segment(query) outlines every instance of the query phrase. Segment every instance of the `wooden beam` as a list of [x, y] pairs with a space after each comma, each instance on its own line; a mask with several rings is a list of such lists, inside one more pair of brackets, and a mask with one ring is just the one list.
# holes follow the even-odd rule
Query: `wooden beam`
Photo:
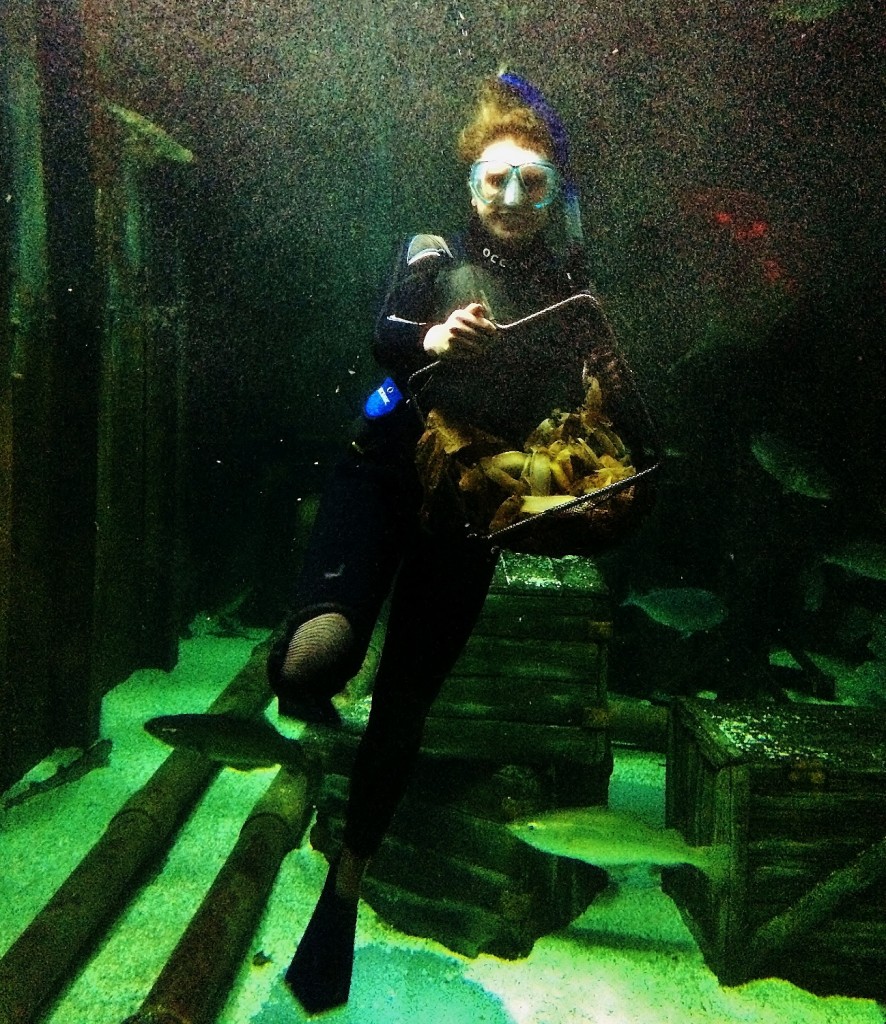
[[775, 917], [757, 931], [750, 944], [747, 960], [749, 976], [765, 966], [767, 960], [793, 946], [808, 932], [829, 917], [840, 902], [846, 897], [859, 892], [886, 875], [886, 836], [863, 852], [851, 863], [834, 871], [787, 910]]

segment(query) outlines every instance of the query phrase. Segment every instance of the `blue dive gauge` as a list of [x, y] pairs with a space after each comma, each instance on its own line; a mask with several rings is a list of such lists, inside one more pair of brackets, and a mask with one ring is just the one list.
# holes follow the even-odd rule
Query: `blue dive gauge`
[[387, 377], [379, 387], [367, 397], [364, 407], [364, 414], [370, 419], [376, 419], [386, 416], [396, 408], [403, 399], [403, 396], [392, 378]]

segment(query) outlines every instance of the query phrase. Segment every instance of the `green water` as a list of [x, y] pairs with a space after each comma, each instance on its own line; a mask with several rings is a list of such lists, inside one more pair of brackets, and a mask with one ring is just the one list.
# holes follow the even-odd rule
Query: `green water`
[[[300, 1], [58, 6], [13, 0], [0, 15], [3, 60], [0, 165], [0, 354], [9, 370], [0, 386], [0, 789], [15, 784], [36, 763], [40, 779], [101, 736], [113, 740], [110, 765], [7, 810], [0, 825], [0, 950], [6, 950], [165, 754], [140, 728], [153, 715], [204, 709], [245, 661], [254, 643], [280, 622], [319, 491], [365, 397], [381, 379], [368, 351], [378, 299], [399, 242], [418, 231], [452, 234], [463, 225], [469, 195], [453, 146], [479, 79], [505, 63], [542, 86], [569, 126], [591, 273], [665, 446], [654, 508], [634, 535], [596, 562], [612, 601], [607, 687], [637, 700], [698, 694], [755, 700], [835, 701], [881, 712], [886, 702], [886, 475], [883, 462], [884, 317], [881, 9], [871, 0], [580, 3], [554, 11], [539, 0], [313, 5]], [[635, 873], [567, 928], [539, 940], [526, 962], [461, 958], [426, 940], [410, 939], [361, 910], [354, 999], [335, 1019], [524, 1022], [876, 1022], [882, 1015], [872, 1002], [819, 999], [776, 979], [722, 989], [656, 879]], [[135, 1010], [270, 776], [221, 773], [160, 874], [115, 925], [104, 947], [46, 1019], [55, 1024], [117, 1022]], [[253, 947], [271, 961], [243, 963], [221, 1024], [301, 1019], [278, 980], [323, 878], [324, 860], [307, 846], [287, 857]], [[664, 820], [663, 756], [620, 751], [610, 791], [613, 803]]]

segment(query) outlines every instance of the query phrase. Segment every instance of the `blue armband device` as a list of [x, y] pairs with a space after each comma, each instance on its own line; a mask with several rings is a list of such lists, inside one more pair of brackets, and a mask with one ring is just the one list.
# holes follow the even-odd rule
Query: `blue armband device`
[[379, 387], [368, 396], [364, 405], [364, 415], [370, 419], [378, 419], [391, 413], [403, 400], [403, 396], [393, 379], [388, 376]]

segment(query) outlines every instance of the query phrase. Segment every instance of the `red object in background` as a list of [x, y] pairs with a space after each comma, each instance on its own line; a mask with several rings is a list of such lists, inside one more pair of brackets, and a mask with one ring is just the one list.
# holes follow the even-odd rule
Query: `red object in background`
[[764, 220], [754, 220], [746, 227], [736, 228], [735, 235], [736, 239], [740, 241], [749, 241], [755, 239], [761, 238], [767, 233], [769, 226]]
[[682, 197], [681, 206], [687, 227], [698, 231], [699, 221], [709, 227], [701, 232], [701, 238], [728, 243], [722, 255], [731, 262], [733, 258], [739, 260], [738, 269], [751, 273], [765, 284], [792, 293], [798, 289], [798, 281], [786, 268], [785, 257], [790, 257], [793, 263], [799, 256], [799, 238], [795, 228], [788, 225], [777, 226], [773, 224], [767, 201], [762, 197], [749, 191], [719, 187], [698, 189]]

